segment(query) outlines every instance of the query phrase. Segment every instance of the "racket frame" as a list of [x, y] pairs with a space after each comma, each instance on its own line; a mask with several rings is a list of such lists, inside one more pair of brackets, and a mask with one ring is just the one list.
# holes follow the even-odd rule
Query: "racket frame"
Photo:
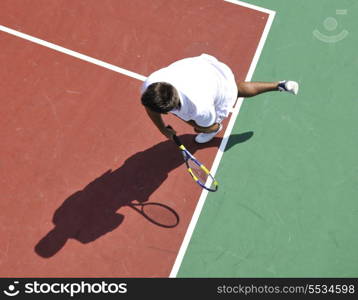
[[[207, 190], [212, 192], [216, 192], [218, 188], [218, 183], [207, 168], [206, 167], [206, 166], [196, 159], [185, 147], [181, 142], [179, 138], [175, 135], [173, 135], [173, 139], [181, 151], [186, 165], [189, 173], [192, 177], [195, 182], [203, 188]], [[189, 165], [188, 161], [191, 160], [203, 170], [208, 176], [206, 182], [201, 182], [200, 180], [195, 174]], [[206, 186], [207, 181], [211, 179], [213, 188]]]

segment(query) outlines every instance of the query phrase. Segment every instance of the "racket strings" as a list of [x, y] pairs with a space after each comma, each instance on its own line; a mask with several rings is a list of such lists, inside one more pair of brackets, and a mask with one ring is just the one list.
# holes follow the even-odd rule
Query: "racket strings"
[[198, 181], [200, 185], [212, 191], [216, 191], [218, 187], [218, 183], [217, 182], [212, 176], [209, 171], [205, 166], [197, 164], [196, 162], [190, 159], [187, 162], [187, 164], [188, 168], [194, 178], [194, 180]]
[[203, 184], [205, 184], [209, 176], [209, 175], [203, 168], [193, 161], [193, 160], [190, 159], [187, 161], [188, 165], [188, 169], [189, 167], [192, 173], [196, 178], [193, 179], [198, 180]]

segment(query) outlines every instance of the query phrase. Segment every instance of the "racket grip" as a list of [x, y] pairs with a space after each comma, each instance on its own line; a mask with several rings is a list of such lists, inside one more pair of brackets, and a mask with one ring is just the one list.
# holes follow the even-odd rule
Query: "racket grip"
[[174, 141], [177, 145], [178, 146], [180, 147], [182, 144], [178, 137], [175, 135], [173, 135], [173, 139]]
[[[179, 138], [175, 135], [173, 135], [173, 138], [174, 142], [178, 145], [176, 146], [181, 146], [182, 144]], [[169, 125], [166, 127], [169, 129], [174, 129]]]

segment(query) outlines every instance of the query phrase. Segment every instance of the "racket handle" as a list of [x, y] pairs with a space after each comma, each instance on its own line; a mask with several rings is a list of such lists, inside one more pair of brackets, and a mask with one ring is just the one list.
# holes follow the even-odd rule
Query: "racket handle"
[[[173, 135], [173, 138], [174, 142], [178, 145], [176, 146], [181, 146], [182, 144], [179, 138], [175, 135]], [[169, 125], [166, 127], [169, 129], [174, 129]]]
[[178, 137], [175, 135], [173, 135], [173, 139], [174, 141], [177, 145], [178, 146], [180, 147], [182, 144]]

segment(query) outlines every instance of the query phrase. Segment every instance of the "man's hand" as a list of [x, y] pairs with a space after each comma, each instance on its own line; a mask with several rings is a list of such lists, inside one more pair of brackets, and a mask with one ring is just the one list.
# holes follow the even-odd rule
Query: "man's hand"
[[176, 135], [176, 132], [172, 127], [168, 126], [166, 127], [165, 127], [160, 130], [162, 134], [168, 138], [168, 139], [173, 140], [173, 135]]

